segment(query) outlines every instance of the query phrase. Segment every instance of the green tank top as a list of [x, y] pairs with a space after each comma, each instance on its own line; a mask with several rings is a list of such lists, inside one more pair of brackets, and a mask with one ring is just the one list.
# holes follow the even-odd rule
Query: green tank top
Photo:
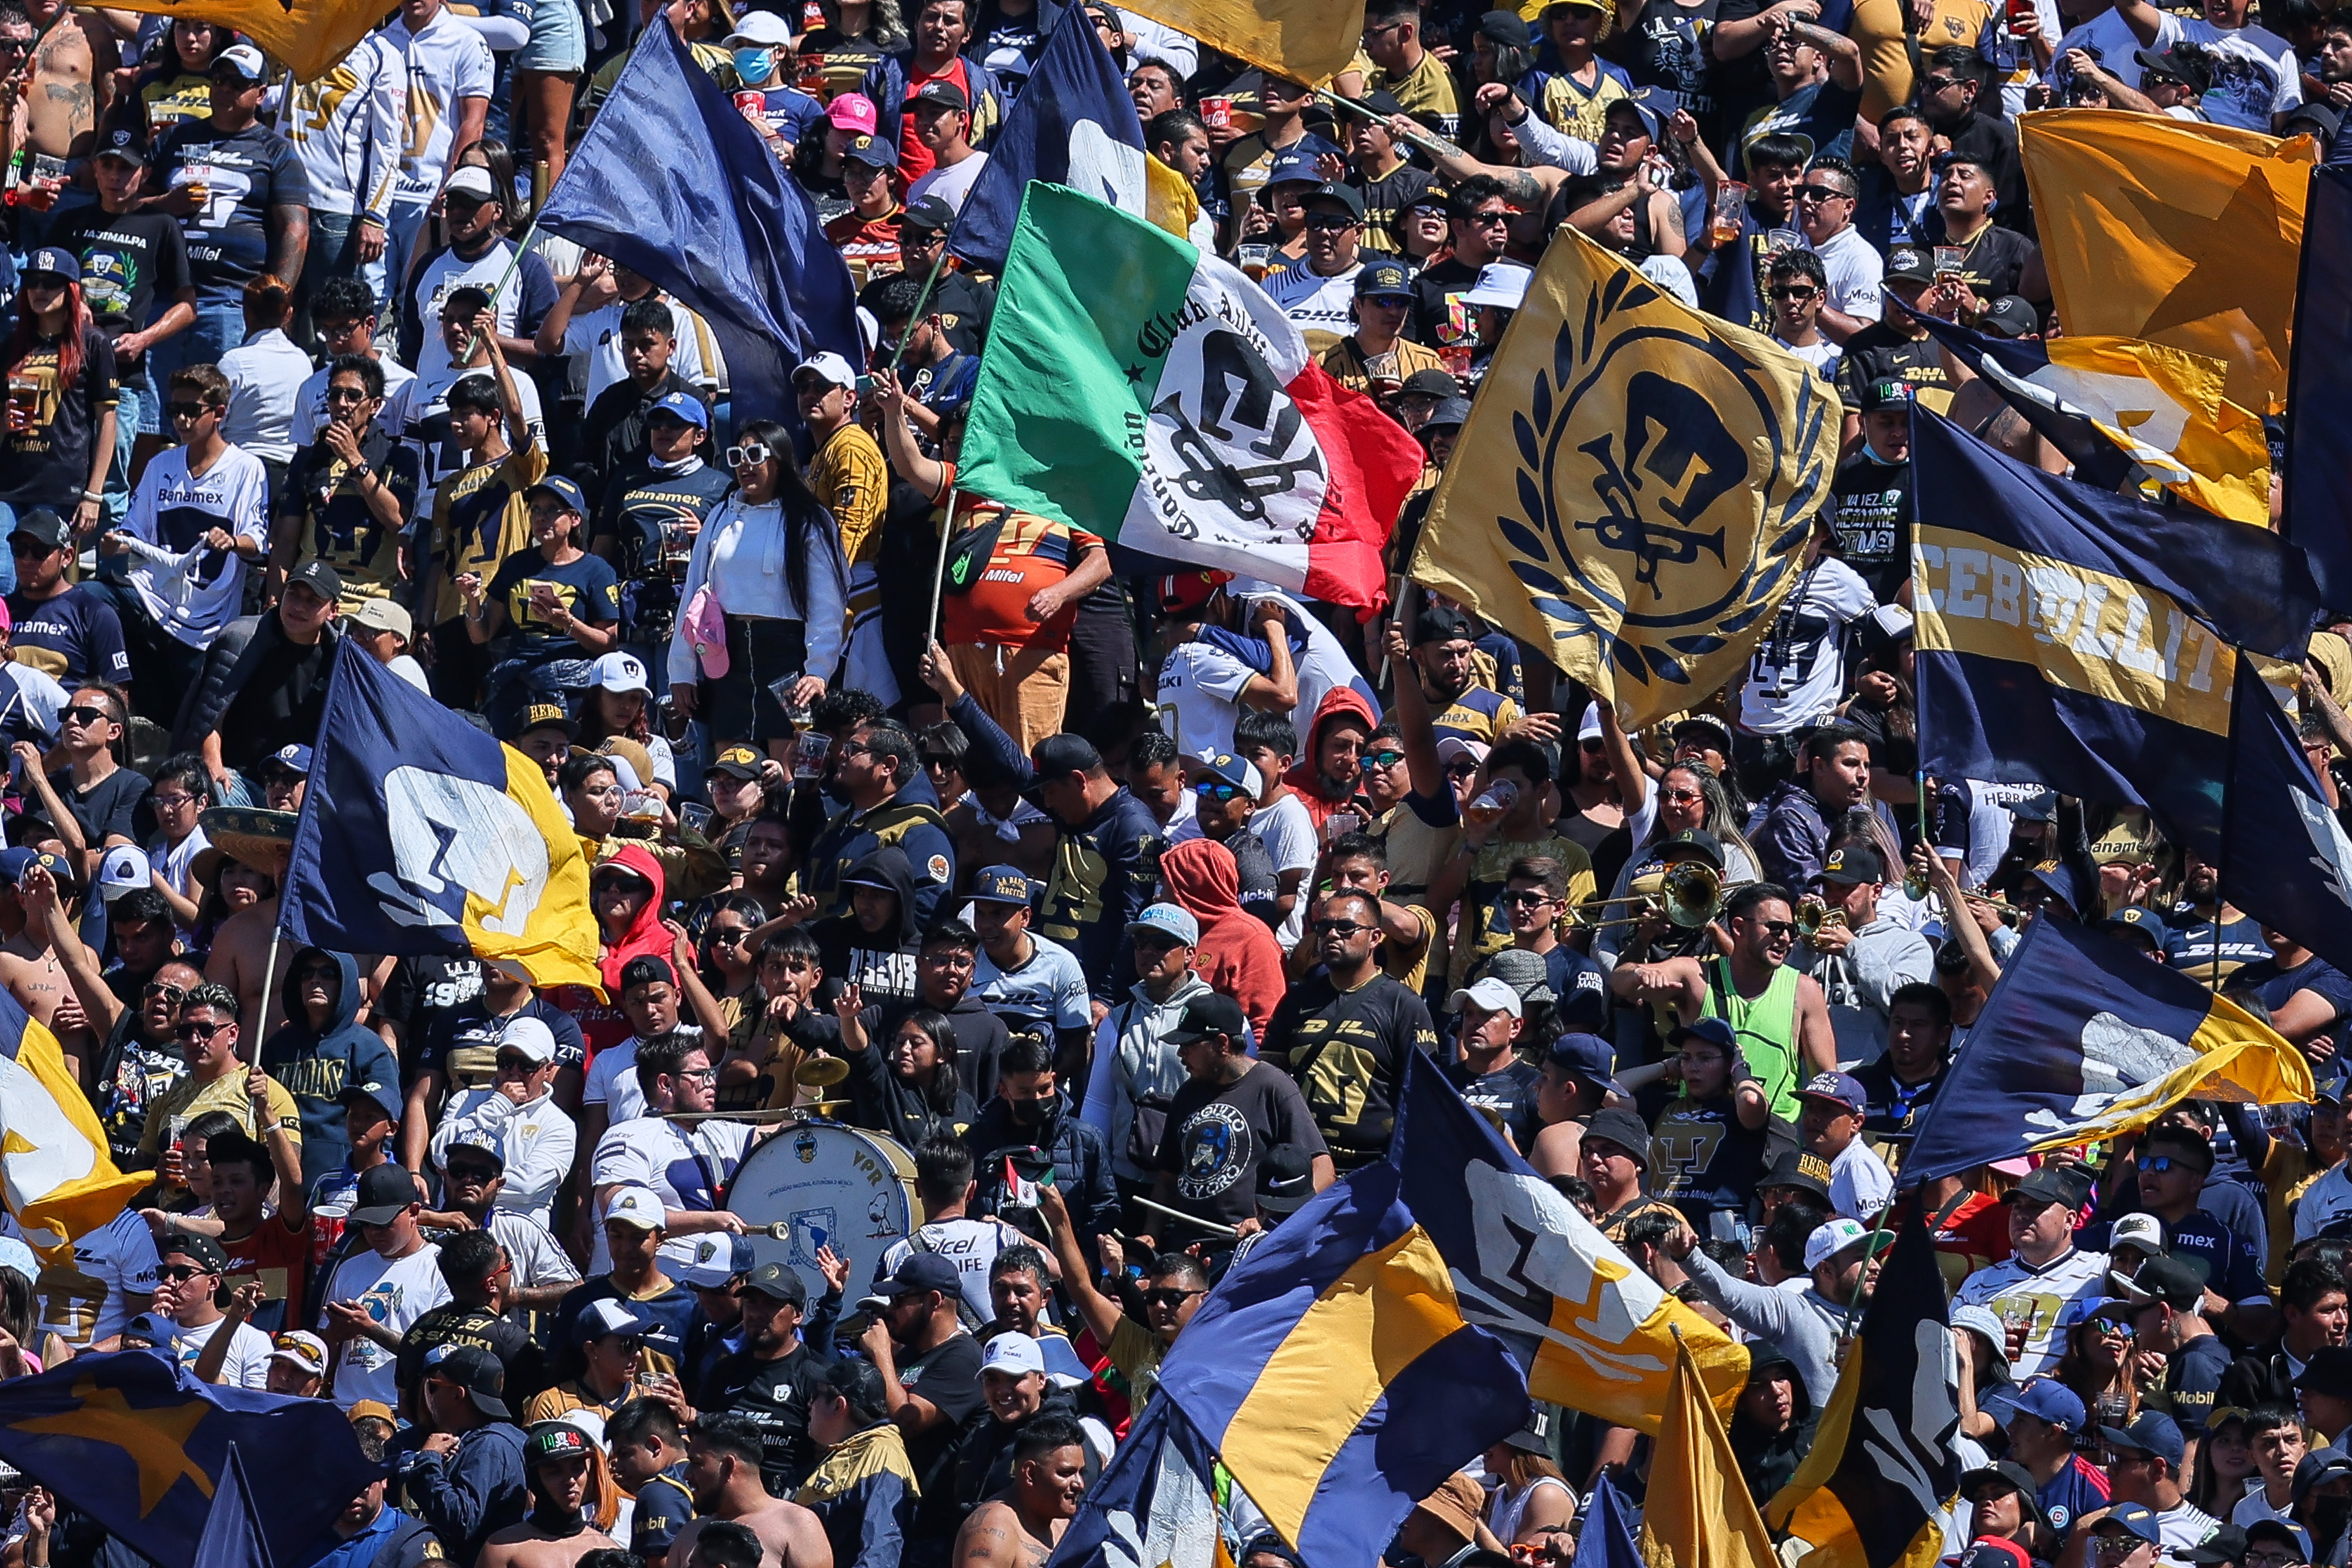
[[1704, 1016], [1722, 1018], [1733, 1027], [1748, 1068], [1764, 1090], [1773, 1116], [1793, 1121], [1798, 1112], [1796, 1094], [1800, 1057], [1797, 1041], [1796, 1000], [1801, 976], [1793, 967], [1783, 965], [1764, 991], [1753, 999], [1742, 998], [1733, 984], [1727, 957], [1717, 956], [1710, 966]]

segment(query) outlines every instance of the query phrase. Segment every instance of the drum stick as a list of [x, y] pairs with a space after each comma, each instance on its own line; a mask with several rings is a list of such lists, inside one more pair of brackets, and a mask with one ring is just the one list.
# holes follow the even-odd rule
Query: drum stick
[[811, 1107], [801, 1107], [743, 1111], [715, 1111], [698, 1113], [664, 1113], [664, 1118], [668, 1121], [696, 1123], [712, 1120], [730, 1120], [765, 1124], [804, 1119]]
[[1138, 1196], [1129, 1200], [1139, 1206], [1208, 1231], [1237, 1239], [1243, 1234], [1238, 1229], [1220, 1223], [1199, 1218]]

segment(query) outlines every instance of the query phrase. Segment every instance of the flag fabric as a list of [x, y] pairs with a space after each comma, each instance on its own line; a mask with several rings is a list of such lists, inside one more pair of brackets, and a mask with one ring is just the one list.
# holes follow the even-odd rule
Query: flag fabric
[[966, 430], [956, 483], [966, 491], [1167, 559], [1227, 570], [1368, 612], [1385, 601], [1382, 550], [1397, 513], [1424, 464], [1420, 446], [1363, 395], [1337, 385], [1309, 356], [1299, 329], [1238, 269], [1139, 218], [1063, 185], [1029, 185], [1008, 252]]
[[298, 941], [338, 952], [476, 956], [520, 964], [535, 986], [599, 985], [600, 934], [588, 903], [587, 869], [579, 842], [535, 762], [476, 728], [369, 657], [336, 660], [294, 841], [284, 901], [285, 929]]
[[210, 22], [243, 33], [305, 84], [325, 75], [384, 17], [384, 9], [377, 0], [125, 0], [121, 10]]
[[2326, 606], [2352, 605], [2352, 494], [2346, 494], [2342, 477], [2352, 471], [2352, 169], [2331, 163], [2315, 170], [2310, 188], [2294, 316], [2282, 531], [2307, 552]]
[[1310, 86], [1322, 84], [1349, 66], [1360, 47], [1366, 11], [1361, 0], [1341, 0], [1335, 5], [1310, 0], [1148, 0], [1128, 7], [1215, 48], [1295, 82]]
[[1054, 1548], [1047, 1568], [1233, 1568], [1221, 1530], [1214, 1455], [1170, 1400], [1155, 1397], [1145, 1406]]
[[1675, 1362], [1652, 1458], [1639, 1540], [1641, 1559], [1651, 1568], [1779, 1568], [1780, 1562], [1733, 1452], [1724, 1423], [1681, 1336], [1675, 1337]]
[[1577, 1547], [1571, 1568], [1645, 1568], [1628, 1517], [1629, 1506], [1623, 1495], [1604, 1469], [1594, 1484], [1584, 1523], [1577, 1538]]
[[2314, 1091], [2309, 1067], [2300, 1051], [2251, 1013], [2181, 972], [2150, 960], [2143, 949], [2074, 923], [2038, 916], [2028, 924], [1938, 1094], [1922, 1118], [1902, 1166], [1903, 1184], [1958, 1174], [1983, 1164], [2103, 1139], [2147, 1126], [2175, 1103], [2191, 1098], [2264, 1104], [2308, 1102]]
[[798, 421], [789, 377], [798, 364], [823, 350], [842, 353], [853, 365], [866, 362], [855, 323], [855, 287], [840, 254], [826, 241], [811, 202], [707, 71], [697, 65], [663, 16], [646, 28], [614, 88], [542, 207], [538, 226], [574, 241], [650, 278], [709, 323], [728, 364], [736, 422], [760, 418]]
[[1765, 1508], [1771, 1525], [1815, 1546], [1810, 1568], [1930, 1568], [1941, 1558], [1959, 1471], [1949, 1445], [1958, 1429], [1957, 1360], [1947, 1320], [1946, 1293], [1929, 1227], [1916, 1212], [1887, 1254], [1811, 1446], [1795, 1475]]
[[2166, 489], [2211, 515], [2268, 528], [2271, 456], [2261, 419], [2222, 396], [2228, 366], [2209, 357], [2128, 339], [2065, 337], [2051, 341], [1997, 339], [1927, 315], [1914, 313], [1933, 336], [1991, 386], [2073, 464], [2075, 482], [2109, 492], [2145, 482]]
[[1919, 511], [1915, 540], [1916, 674], [1922, 768], [1935, 777], [2042, 784], [2081, 798], [2149, 808], [2169, 837], [2219, 863], [2221, 800], [2237, 647], [2271, 660], [2299, 660], [2318, 606], [2302, 552], [2261, 528], [2219, 526], [2209, 516], [2096, 491], [2013, 461], [1924, 409], [1914, 409], [1912, 458]]
[[65, 1063], [59, 1042], [49, 1028], [34, 1019], [10, 993], [0, 991], [0, 1197], [30, 1246], [47, 1262], [70, 1261], [72, 1240], [103, 1228], [121, 1214], [129, 1199], [153, 1181], [152, 1172], [121, 1173], [111, 1160], [109, 1142], [87, 1095]]
[[1017, 99], [989, 143], [987, 163], [964, 200], [947, 248], [995, 274], [1003, 268], [1024, 193], [1033, 180], [1067, 186], [1135, 215], [1146, 215], [1147, 155], [1139, 120], [1121, 73], [1083, 6], [1070, 6], [1051, 33]]
[[2225, 794], [2219, 867], [2222, 897], [2286, 934], [2340, 970], [2352, 970], [2352, 842], [2322, 793], [2320, 784], [2276, 698], [2248, 660], [2240, 660], [2233, 695], [2229, 782]]
[[1448, 1270], [1463, 1318], [1497, 1335], [1523, 1370], [1531, 1397], [1586, 1412], [1654, 1435], [1669, 1397], [1679, 1341], [1726, 1416], [1747, 1381], [1748, 1352], [1655, 1283], [1515, 1152], [1490, 1124], [1471, 1110], [1433, 1061], [1418, 1051], [1409, 1062], [1390, 1157], [1404, 1172], [1401, 1196]]
[[1404, 1179], [1393, 1163], [1370, 1165], [1324, 1190], [1242, 1257], [1203, 1303], [1164, 1362], [1150, 1410], [1172, 1402], [1278, 1532], [1307, 1562], [1371, 1563], [1412, 1507], [1473, 1456], [1525, 1424], [1528, 1392], [1519, 1365], [1496, 1337], [1470, 1322], [1445, 1260], [1401, 1194]]
[[1808, 533], [1834, 473], [1841, 410], [1826, 382], [1769, 340], [1684, 306], [1572, 228], [1554, 237], [1506, 335], [1433, 497], [1409, 575], [1548, 654], [1558, 668], [1612, 700], [1629, 730], [1685, 708], [1735, 674], [1802, 570]]
[[231, 1442], [226, 1449], [212, 1501], [196, 1545], [192, 1568], [271, 1568], [272, 1561], [265, 1531], [252, 1498], [236, 1445]]
[[[344, 1414], [331, 1402], [200, 1383], [186, 1367], [151, 1349], [82, 1355], [43, 1374], [0, 1384], [0, 1458], [33, 1478], [163, 1568], [230, 1568], [198, 1552], [217, 1498], [228, 1496], [232, 1444], [251, 1473], [268, 1477], [272, 1484], [268, 1507], [251, 1511], [271, 1559], [299, 1561], [352, 1499], [384, 1471], [364, 1456]], [[223, 1518], [219, 1529], [234, 1530], [234, 1518]]]
[[2056, 110], [2019, 120], [2019, 144], [2055, 303], [2070, 334], [2144, 340], [2221, 360], [2229, 366], [2226, 396], [2245, 410], [2273, 413], [2283, 403], [2307, 184], [2315, 156], [2310, 139], [2280, 140], [2221, 126], [2100, 110]]

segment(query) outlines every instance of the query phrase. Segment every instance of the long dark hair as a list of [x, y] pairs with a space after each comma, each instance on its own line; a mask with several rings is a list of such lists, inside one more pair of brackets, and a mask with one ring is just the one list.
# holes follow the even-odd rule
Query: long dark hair
[[[824, 535], [834, 531], [834, 520], [807, 485], [800, 468], [792, 435], [785, 425], [771, 420], [755, 420], [737, 426], [734, 439], [739, 445], [756, 442], [768, 446], [778, 473], [775, 500], [782, 506], [788, 545], [784, 560], [784, 577], [795, 602], [805, 613], [809, 604], [807, 556], [812, 543], [823, 547]], [[730, 482], [730, 496], [740, 489], [740, 482]]]
[[898, 1032], [910, 1024], [933, 1042], [940, 1059], [923, 1090], [929, 1109], [937, 1115], [948, 1115], [955, 1110], [960, 1085], [957, 1072], [958, 1044], [952, 1022], [945, 1014], [929, 1007], [919, 1007], [901, 1018], [893, 1031], [893, 1045]]

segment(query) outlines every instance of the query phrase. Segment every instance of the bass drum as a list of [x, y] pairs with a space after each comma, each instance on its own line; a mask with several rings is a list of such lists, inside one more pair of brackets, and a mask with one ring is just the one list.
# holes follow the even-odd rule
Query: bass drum
[[799, 1272], [813, 1306], [829, 1289], [815, 1260], [818, 1249], [828, 1245], [850, 1264], [844, 1315], [877, 1277], [885, 1249], [911, 1232], [916, 1207], [914, 1161], [902, 1145], [884, 1135], [824, 1121], [812, 1121], [787, 1125], [752, 1148], [728, 1188], [724, 1206], [757, 1231], [773, 1224], [786, 1227], [788, 1239], [756, 1233], [751, 1239], [758, 1262], [787, 1262]]

